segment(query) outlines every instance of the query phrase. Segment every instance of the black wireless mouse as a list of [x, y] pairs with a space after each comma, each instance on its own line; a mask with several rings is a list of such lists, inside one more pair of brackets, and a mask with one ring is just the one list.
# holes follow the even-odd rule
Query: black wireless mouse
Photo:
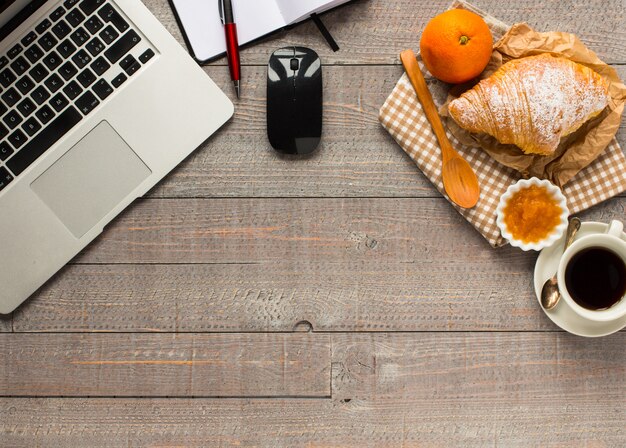
[[270, 58], [268, 68], [267, 101], [267, 122], [269, 142], [279, 152], [289, 154], [308, 154], [314, 151], [320, 142], [322, 130], [322, 105], [323, 95], [321, 62], [316, 52], [304, 47], [287, 47], [275, 51]]

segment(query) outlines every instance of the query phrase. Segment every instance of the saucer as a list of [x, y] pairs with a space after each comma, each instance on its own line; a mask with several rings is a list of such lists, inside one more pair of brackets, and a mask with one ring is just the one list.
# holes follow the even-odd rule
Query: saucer
[[[565, 235], [551, 246], [542, 250], [536, 262], [534, 274], [534, 288], [540, 307], [552, 322], [567, 332], [584, 337], [598, 337], [610, 335], [626, 327], [626, 316], [611, 322], [596, 322], [585, 319], [574, 312], [564, 300], [560, 300], [556, 307], [549, 311], [544, 310], [540, 303], [541, 291], [546, 280], [552, 277], [557, 271], [560, 259], [563, 253], [563, 247]], [[589, 234], [606, 232], [608, 224], [593, 222], [584, 222], [581, 227], [575, 239]], [[622, 238], [626, 240], [626, 234], [622, 233]]]

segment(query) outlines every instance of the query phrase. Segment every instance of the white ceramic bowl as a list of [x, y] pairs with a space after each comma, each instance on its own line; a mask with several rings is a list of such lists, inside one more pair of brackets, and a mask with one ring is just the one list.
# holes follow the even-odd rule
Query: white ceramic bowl
[[[560, 189], [547, 180], [541, 180], [535, 177], [528, 179], [522, 179], [508, 187], [507, 191], [502, 196], [496, 210], [497, 220], [497, 224], [503, 237], [507, 239], [512, 246], [518, 247], [525, 251], [533, 250], [538, 251], [550, 246], [556, 242], [563, 234], [568, 224], [569, 212], [566, 199]], [[515, 193], [521, 190], [528, 188], [533, 185], [544, 187], [555, 200], [562, 210], [560, 218], [560, 222], [550, 234], [542, 240], [532, 243], [525, 243], [514, 238], [508, 230], [504, 220], [504, 215], [503, 211], [508, 202]]]

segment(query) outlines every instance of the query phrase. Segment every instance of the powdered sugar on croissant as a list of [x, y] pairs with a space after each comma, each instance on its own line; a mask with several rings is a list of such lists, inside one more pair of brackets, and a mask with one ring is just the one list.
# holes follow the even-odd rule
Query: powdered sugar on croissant
[[561, 138], [575, 131], [590, 119], [598, 115], [608, 104], [608, 86], [601, 76], [589, 68], [566, 59], [548, 54], [543, 54], [514, 60], [505, 64], [488, 78], [482, 81], [450, 103], [448, 108], [451, 116], [462, 128], [475, 133], [483, 132], [495, 137], [500, 143], [516, 145], [525, 152], [547, 155], [555, 151]]

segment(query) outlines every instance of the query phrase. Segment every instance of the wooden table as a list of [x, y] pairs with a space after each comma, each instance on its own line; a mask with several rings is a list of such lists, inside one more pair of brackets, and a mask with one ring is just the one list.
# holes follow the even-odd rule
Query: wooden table
[[[418, 48], [420, 32], [429, 19], [446, 8], [448, 2], [420, 0], [360, 0], [324, 17], [342, 49], [333, 54], [310, 22], [243, 51], [243, 95], [233, 120], [144, 198], [132, 206], [87, 249], [21, 308], [0, 322], [0, 446], [263, 446], [267, 447], [580, 446], [626, 446], [626, 332], [593, 341], [563, 333], [543, 315], [532, 292], [531, 275], [536, 256], [509, 247], [494, 251], [442, 198], [377, 122], [377, 111], [402, 72], [397, 56], [403, 48]], [[299, 43], [317, 49], [324, 62], [325, 114], [323, 147], [309, 159], [282, 158], [268, 147], [265, 122], [266, 63], [273, 48]], [[476, 5], [508, 23], [526, 21], [537, 29], [573, 31], [626, 79], [626, 26], [624, 1], [522, 1], [476, 0]], [[625, 195], [584, 213], [584, 220], [624, 219]], [[182, 43], [181, 36], [166, 0], [148, 0], [148, 7]], [[223, 59], [205, 70], [232, 97], [232, 90]], [[626, 131], [622, 125], [617, 139], [626, 147]]]

